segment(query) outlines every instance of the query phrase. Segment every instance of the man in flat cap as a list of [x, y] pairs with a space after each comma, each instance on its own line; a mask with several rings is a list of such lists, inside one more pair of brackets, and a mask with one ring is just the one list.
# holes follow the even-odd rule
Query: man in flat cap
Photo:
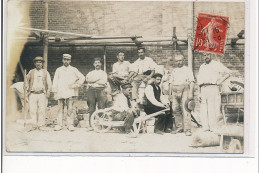
[[152, 58], [148, 57], [145, 56], [145, 48], [143, 47], [139, 47], [138, 50], [138, 54], [139, 58], [131, 65], [130, 73], [127, 79], [128, 80], [133, 79], [132, 85], [133, 85], [132, 99], [137, 100], [137, 99], [141, 99], [138, 94], [140, 85], [141, 85], [143, 81], [145, 84], [146, 85], [152, 81], [150, 80], [155, 72], [156, 67], [157, 69], [157, 64], [154, 62]]
[[[145, 88], [145, 96], [146, 104], [144, 104], [144, 110], [147, 115], [169, 108], [169, 101], [163, 97], [160, 85], [162, 78], [162, 74], [156, 73], [152, 76], [154, 79], [154, 81]], [[155, 126], [154, 132], [158, 134], [163, 134], [163, 133], [165, 130], [165, 122], [167, 117], [170, 116], [170, 112], [166, 112], [165, 115], [160, 115], [156, 117]]]
[[201, 102], [200, 106], [200, 110], [201, 120], [203, 128], [203, 131], [214, 131], [218, 129], [218, 120], [220, 112], [220, 103], [221, 103], [219, 90], [221, 86], [222, 83], [230, 76], [231, 72], [231, 71], [220, 62], [211, 59], [211, 54], [205, 52], [203, 55], [204, 62], [200, 67], [199, 72], [197, 77], [197, 81], [200, 88], [199, 91], [199, 99]]
[[[187, 99], [193, 99], [194, 82], [194, 78], [192, 70], [186, 66], [184, 66], [184, 57], [181, 55], [176, 55], [175, 58], [175, 62], [177, 66], [172, 72], [171, 77], [169, 82], [171, 91], [170, 100], [172, 103], [172, 107], [178, 134], [183, 132], [187, 135], [185, 136], [190, 136], [192, 135], [191, 130], [191, 116], [190, 111], [185, 110], [185, 103]], [[177, 131], [173, 131], [174, 134]]]
[[130, 83], [126, 83], [121, 86], [122, 90], [122, 92], [115, 97], [115, 99], [114, 103], [112, 107], [113, 113], [112, 112], [113, 117], [113, 121], [124, 121], [125, 131], [126, 133], [130, 133], [131, 131], [131, 127], [133, 126], [134, 118], [138, 116], [139, 115], [139, 111], [133, 106], [133, 102], [131, 102], [132, 86]]
[[27, 76], [28, 86], [25, 86], [28, 88], [29, 100], [29, 108], [30, 116], [32, 120], [33, 127], [32, 131], [33, 130], [37, 128], [41, 129], [45, 124], [46, 110], [48, 100], [47, 100], [50, 95], [51, 87], [51, 80], [49, 72], [47, 70], [43, 69], [43, 65], [44, 61], [43, 58], [38, 56], [39, 57], [35, 57], [33, 61], [36, 68], [30, 70]]
[[107, 82], [107, 76], [106, 72], [101, 69], [102, 64], [100, 58], [94, 58], [94, 62], [93, 65], [95, 69], [94, 70], [89, 72], [86, 76], [86, 80], [88, 84], [89, 87], [87, 91], [87, 102], [89, 109], [89, 115], [90, 113], [89, 119], [90, 126], [91, 124], [90, 120], [93, 113], [96, 109], [96, 105], [98, 105], [98, 109], [102, 109], [105, 108], [106, 104], [107, 98], [105, 91], [105, 89]]
[[[73, 110], [72, 105], [73, 107], [73, 102], [76, 96], [78, 96], [78, 88], [84, 83], [85, 79], [84, 75], [76, 68], [70, 65], [71, 61], [71, 55], [69, 54], [63, 54], [63, 60], [62, 58], [63, 66], [57, 68], [54, 76], [53, 85], [53, 91], [55, 94], [55, 99], [58, 100], [59, 110], [58, 116], [57, 119], [57, 125], [55, 126], [55, 130], [60, 130], [64, 127], [67, 126], [67, 128], [71, 131], [75, 130], [74, 129], [73, 123], [75, 116], [74, 118]], [[65, 107], [67, 107], [67, 111], [65, 114]]]
[[117, 62], [113, 64], [112, 73], [108, 78], [108, 81], [110, 85], [112, 92], [113, 96], [114, 95], [120, 91], [120, 86], [123, 84], [128, 82], [127, 77], [129, 76], [130, 66], [131, 65], [129, 61], [125, 61], [124, 58], [125, 56], [123, 52], [119, 52], [117, 56], [118, 62]]

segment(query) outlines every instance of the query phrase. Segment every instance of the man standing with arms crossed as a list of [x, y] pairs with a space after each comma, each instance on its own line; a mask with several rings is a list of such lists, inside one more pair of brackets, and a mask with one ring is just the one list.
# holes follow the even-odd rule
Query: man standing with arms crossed
[[112, 73], [108, 78], [108, 81], [110, 85], [112, 91], [112, 95], [119, 93], [121, 85], [126, 83], [128, 82], [127, 78], [129, 75], [130, 65], [131, 65], [129, 61], [124, 61], [124, 56], [125, 56], [123, 52], [119, 52], [117, 56], [118, 62], [117, 62], [113, 64]]
[[[84, 75], [80, 72], [79, 72], [77, 68], [73, 67], [70, 65], [71, 61], [71, 55], [69, 54], [63, 54], [63, 66], [59, 67], [56, 71], [54, 76], [53, 85], [53, 91], [55, 94], [55, 99], [58, 100], [59, 110], [58, 116], [57, 119], [57, 125], [55, 126], [55, 130], [61, 130], [66, 124], [70, 131], [74, 131], [73, 120], [74, 122], [73, 108], [72, 108], [75, 95], [76, 96], [78, 96], [78, 87], [79, 87], [84, 83], [85, 79]], [[65, 116], [64, 114], [65, 106], [67, 106], [67, 113]], [[65, 125], [64, 119], [68, 119], [67, 120]]]
[[220, 104], [221, 102], [220, 97], [219, 88], [224, 81], [230, 76], [231, 72], [230, 70], [221, 63], [217, 61], [211, 59], [211, 55], [208, 53], [203, 53], [203, 56], [204, 62], [200, 67], [199, 72], [197, 77], [197, 81], [200, 88], [199, 91], [199, 100], [201, 101], [200, 108], [200, 112], [203, 129], [203, 131], [213, 131], [213, 132], [218, 129], [217, 125], [220, 112]]
[[87, 102], [89, 109], [89, 123], [91, 126], [91, 117], [93, 113], [96, 109], [96, 104], [98, 104], [98, 109], [102, 109], [105, 108], [107, 99], [105, 91], [105, 89], [107, 82], [107, 75], [105, 71], [101, 70], [101, 64], [102, 66], [101, 59], [99, 58], [95, 58], [94, 61], [93, 65], [95, 68], [96, 69], [90, 72], [86, 75], [86, 80], [88, 84], [89, 87], [87, 93]]
[[150, 81], [155, 72], [157, 65], [153, 60], [152, 58], [148, 57], [145, 56], [145, 48], [141, 47], [139, 47], [138, 50], [138, 54], [139, 58], [132, 64], [129, 76], [128, 76], [127, 80], [133, 79], [132, 86], [133, 84], [132, 95], [132, 99], [134, 100], [141, 99], [138, 94], [139, 88], [142, 82], [146, 83], [144, 84], [146, 85], [152, 82]]
[[[37, 128], [41, 129], [45, 124], [46, 109], [48, 101], [49, 100], [47, 100], [50, 95], [51, 85], [51, 80], [50, 75], [48, 71], [44, 69], [42, 69], [44, 61], [42, 57], [35, 57], [33, 61], [36, 68], [31, 70], [30, 71], [27, 76], [27, 78], [29, 86], [28, 91], [29, 89], [29, 105], [30, 115], [32, 119], [32, 122], [33, 126], [31, 130], [35, 130]], [[37, 119], [37, 115], [38, 113], [38, 117]]]
[[[194, 83], [194, 78], [192, 70], [186, 66], [184, 66], [184, 57], [181, 55], [176, 55], [175, 58], [175, 62], [177, 66], [172, 72], [170, 80], [170, 86], [171, 92], [170, 99], [172, 103], [172, 110], [175, 118], [175, 122], [177, 127], [177, 132], [179, 133], [184, 132], [186, 136], [190, 136], [192, 135], [191, 130], [191, 114], [185, 108], [185, 102], [186, 102], [188, 98], [189, 100], [193, 99]], [[177, 133], [174, 131], [172, 131], [172, 133]]]

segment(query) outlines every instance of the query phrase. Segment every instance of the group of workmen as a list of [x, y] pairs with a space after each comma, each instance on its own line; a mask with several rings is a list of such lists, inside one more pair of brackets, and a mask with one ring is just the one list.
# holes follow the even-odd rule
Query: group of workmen
[[[101, 58], [95, 58], [93, 64], [95, 69], [87, 74], [86, 77], [76, 68], [70, 65], [72, 57], [70, 54], [63, 54], [62, 60], [63, 65], [56, 69], [52, 83], [51, 78], [47, 70], [43, 69], [43, 65], [44, 61], [42, 57], [37, 57], [33, 60], [36, 68], [30, 71], [27, 76], [28, 86], [27, 86], [29, 98], [29, 112], [32, 119], [33, 129], [40, 129], [45, 126], [46, 108], [51, 91], [54, 93], [54, 97], [58, 102], [59, 108], [56, 125], [53, 129], [57, 131], [66, 128], [70, 131], [75, 131], [73, 123], [75, 119], [75, 115], [73, 112], [73, 103], [78, 95], [78, 90], [85, 81], [87, 84], [87, 102], [89, 109], [89, 120], [96, 109], [104, 109], [107, 105], [107, 84], [111, 89], [111, 94], [114, 100], [112, 107], [113, 112], [112, 117], [113, 121], [124, 121], [125, 129], [125, 133], [131, 133], [134, 119], [140, 115], [140, 107], [136, 106], [141, 103], [141, 99], [145, 100], [142, 103], [144, 112], [148, 115], [168, 108], [172, 111], [166, 111], [165, 114], [157, 116], [154, 126], [154, 132], [158, 134], [169, 133], [184, 133], [188, 136], [192, 135], [191, 126], [191, 111], [188, 105], [190, 101], [194, 100], [194, 89], [195, 81], [193, 73], [191, 69], [184, 65], [184, 58], [181, 54], [174, 56], [176, 66], [171, 73], [169, 80], [165, 81], [169, 83], [169, 91], [166, 96], [161, 87], [163, 74], [156, 72], [158, 67], [152, 58], [145, 56], [145, 47], [138, 47], [138, 59], [133, 63], [124, 60], [125, 56], [124, 52], [118, 52], [117, 57], [118, 61], [113, 64], [112, 73], [109, 75], [101, 69], [102, 63]], [[211, 54], [207, 53], [203, 53], [204, 62], [200, 67], [196, 82], [199, 86], [199, 91], [198, 98], [200, 102], [200, 117], [204, 131], [213, 131], [217, 128], [218, 118], [220, 111], [220, 98], [219, 87], [223, 81], [227, 79], [230, 75], [231, 71], [218, 61], [211, 59]], [[140, 85], [145, 85], [143, 98], [140, 98]]]

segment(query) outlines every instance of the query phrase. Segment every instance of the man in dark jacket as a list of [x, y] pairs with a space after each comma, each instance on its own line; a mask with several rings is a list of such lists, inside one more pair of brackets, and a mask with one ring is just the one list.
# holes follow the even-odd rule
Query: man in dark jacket
[[[160, 111], [164, 109], [169, 108], [169, 104], [168, 100], [164, 99], [161, 91], [160, 84], [162, 79], [162, 75], [158, 73], [153, 74], [154, 82], [146, 87], [145, 90], [145, 98], [147, 103], [144, 106], [144, 110], [147, 115]], [[166, 117], [169, 116], [169, 112], [166, 112], [166, 114], [157, 116], [157, 119], [155, 123], [155, 133], [159, 134], [163, 134], [164, 128], [165, 130], [165, 125]]]

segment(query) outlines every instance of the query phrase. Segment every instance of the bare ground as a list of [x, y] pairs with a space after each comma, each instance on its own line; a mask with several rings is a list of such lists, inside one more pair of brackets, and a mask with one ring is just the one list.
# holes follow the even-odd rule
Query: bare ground
[[[139, 134], [137, 138], [129, 138], [126, 134], [120, 133], [117, 131], [112, 131], [105, 133], [97, 133], [93, 131], [89, 131], [85, 128], [76, 128], [75, 131], [71, 132], [65, 129], [59, 131], [55, 131], [51, 128], [46, 128], [46, 131], [39, 131], [39, 130], [28, 132], [23, 131], [23, 125], [15, 122], [8, 122], [6, 128], [6, 148], [7, 152], [161, 152], [184, 153], [222, 153], [220, 146], [214, 147], [197, 147], [199, 148], [190, 147], [192, 140], [192, 136], [186, 136], [182, 133], [174, 134], [170, 134], [166, 133], [162, 135], [156, 134]], [[197, 132], [198, 128], [193, 127], [192, 132]]]

